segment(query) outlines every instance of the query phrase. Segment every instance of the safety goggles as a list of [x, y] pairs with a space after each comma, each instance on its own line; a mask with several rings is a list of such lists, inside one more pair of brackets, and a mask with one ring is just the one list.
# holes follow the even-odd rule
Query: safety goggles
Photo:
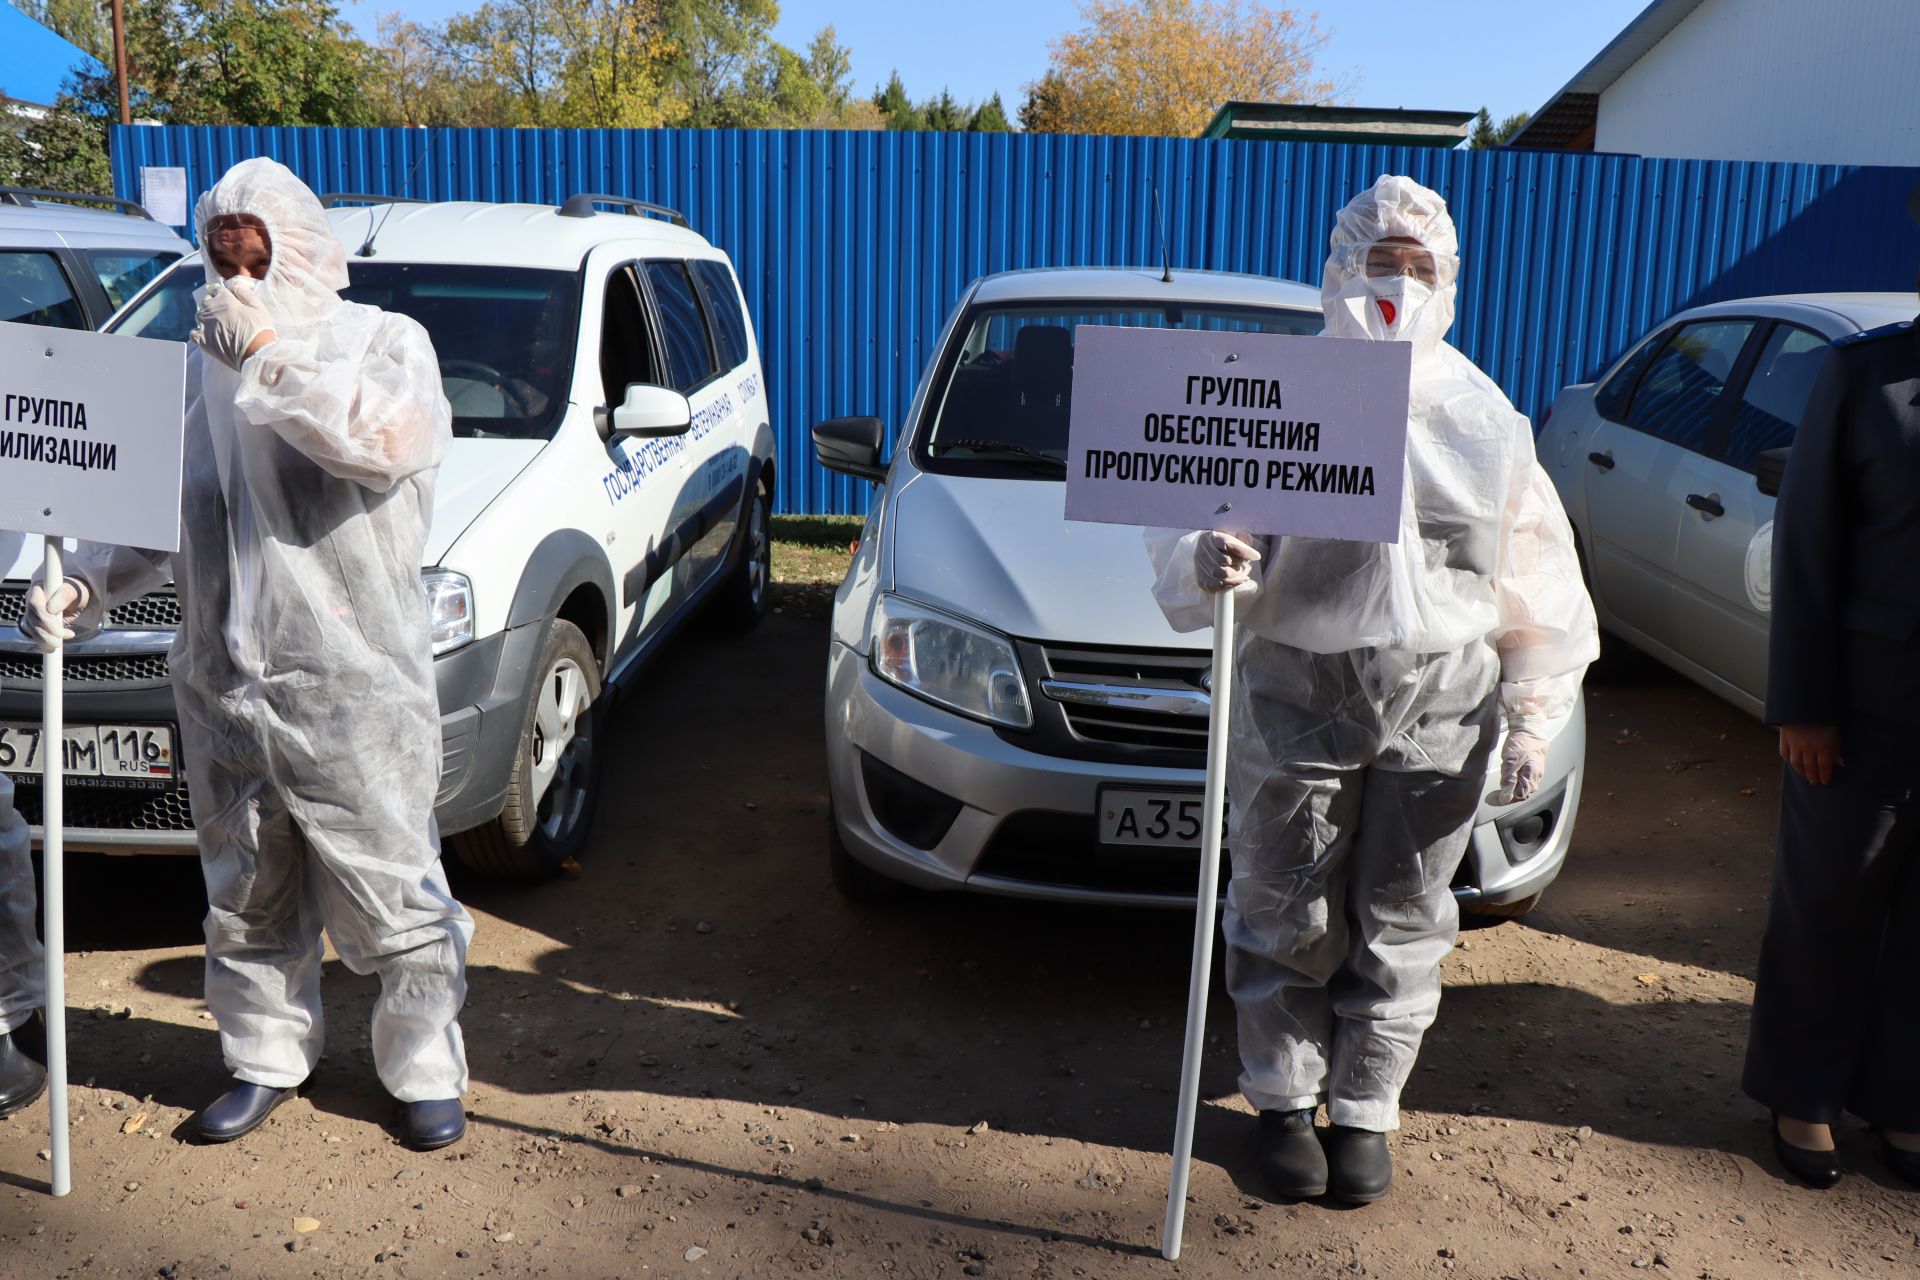
[[1367, 277], [1376, 279], [1406, 276], [1417, 279], [1430, 287], [1438, 287], [1441, 281], [1440, 268], [1433, 254], [1420, 245], [1381, 241], [1367, 246], [1362, 257], [1362, 266]]

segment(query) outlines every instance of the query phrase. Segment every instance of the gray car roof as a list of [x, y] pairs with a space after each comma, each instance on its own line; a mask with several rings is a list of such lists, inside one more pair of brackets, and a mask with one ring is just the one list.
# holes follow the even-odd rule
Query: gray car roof
[[1243, 273], [1175, 269], [1172, 283], [1164, 282], [1161, 267], [1083, 268], [1056, 267], [1015, 270], [983, 277], [974, 300], [985, 303], [1082, 299], [1192, 303], [1279, 307], [1319, 311], [1319, 289], [1296, 282]]

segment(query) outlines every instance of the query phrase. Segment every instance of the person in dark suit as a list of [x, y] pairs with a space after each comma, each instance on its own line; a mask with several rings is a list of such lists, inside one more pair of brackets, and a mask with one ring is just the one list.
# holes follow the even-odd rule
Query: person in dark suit
[[[1748, 1095], [1773, 1110], [1775, 1153], [1788, 1171], [1819, 1187], [1833, 1186], [1843, 1174], [1832, 1128], [1847, 1110], [1879, 1129], [1883, 1161], [1898, 1177], [1920, 1186], [1920, 781], [1920, 327], [1905, 321], [1836, 342], [1826, 356], [1791, 453], [1775, 516], [1772, 614], [1766, 721], [1778, 729], [1784, 776], [1776, 865], [1758, 976], [1743, 1086]], [[1920, 221], [1920, 189], [1911, 205]]]

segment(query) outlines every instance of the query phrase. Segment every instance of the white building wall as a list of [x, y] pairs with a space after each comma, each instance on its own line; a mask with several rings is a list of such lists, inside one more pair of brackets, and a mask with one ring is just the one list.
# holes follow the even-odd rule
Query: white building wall
[[1920, 0], [1704, 0], [1694, 12], [1600, 95], [1594, 150], [1669, 157], [1910, 166], [1920, 165]]

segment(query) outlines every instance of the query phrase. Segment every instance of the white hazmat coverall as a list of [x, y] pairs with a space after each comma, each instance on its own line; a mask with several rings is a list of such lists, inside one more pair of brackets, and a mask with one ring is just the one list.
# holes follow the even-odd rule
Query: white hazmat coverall
[[[1597, 654], [1597, 629], [1562, 506], [1535, 457], [1530, 424], [1483, 373], [1442, 340], [1453, 320], [1458, 241], [1441, 197], [1407, 178], [1385, 176], [1339, 213], [1321, 288], [1327, 335], [1405, 341], [1413, 346], [1408, 449], [1400, 537], [1395, 543], [1244, 537], [1260, 554], [1239, 593], [1228, 774], [1232, 873], [1223, 920], [1228, 985], [1238, 1014], [1243, 1094], [1259, 1110], [1296, 1111], [1327, 1104], [1329, 1123], [1380, 1132], [1398, 1127], [1398, 1100], [1440, 999], [1440, 962], [1455, 941], [1459, 914], [1449, 886], [1468, 842], [1503, 715], [1510, 732], [1549, 740], [1573, 713], [1585, 667]], [[1211, 625], [1212, 599], [1199, 583], [1194, 552], [1205, 533], [1148, 531], [1161, 608], [1183, 632]], [[1390, 237], [1416, 241], [1432, 255], [1436, 283], [1368, 277], [1367, 250]]]
[[458, 1013], [466, 994], [465, 955], [473, 921], [447, 890], [432, 809], [440, 775], [441, 731], [421, 566], [437, 467], [451, 445], [451, 415], [428, 334], [413, 319], [341, 300], [346, 258], [315, 196], [283, 165], [260, 158], [237, 164], [199, 202], [194, 214], [203, 245], [211, 218], [246, 213], [264, 221], [272, 250], [269, 271], [251, 295], [270, 313], [277, 338], [234, 371], [190, 345], [181, 551], [174, 555], [86, 543], [66, 563], [91, 596], [75, 630], [97, 624], [100, 611], [162, 585], [172, 572], [184, 618], [170, 654], [186, 771], [208, 895], [206, 998], [218, 1021], [224, 1058], [238, 1080], [279, 1089], [300, 1084], [316, 1065], [324, 1039], [320, 984], [323, 928], [350, 970], [382, 979], [371, 1027], [376, 1068], [386, 1089], [403, 1103], [454, 1098], [468, 1081]]
[[[8, 1034], [24, 1024], [44, 1003], [43, 950], [36, 930], [37, 898], [30, 854], [30, 835], [27, 823], [14, 807], [14, 786], [11, 776], [0, 772], [0, 1034]], [[10, 564], [16, 559], [23, 540], [20, 534], [0, 531], [0, 564]]]

